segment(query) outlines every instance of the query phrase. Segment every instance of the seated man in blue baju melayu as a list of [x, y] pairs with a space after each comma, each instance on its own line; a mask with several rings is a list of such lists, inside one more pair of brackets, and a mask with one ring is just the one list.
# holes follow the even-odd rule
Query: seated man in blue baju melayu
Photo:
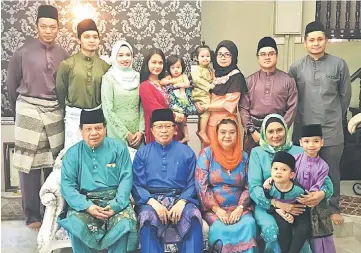
[[195, 185], [195, 178], [196, 156], [190, 147], [173, 140], [175, 132], [175, 123], [173, 112], [169, 109], [159, 109], [153, 111], [151, 120], [152, 126], [151, 130], [156, 140], [138, 150], [133, 161], [133, 185], [132, 194], [135, 201], [140, 231], [141, 253], [159, 253], [164, 252], [164, 243], [173, 243], [177, 244], [178, 250], [183, 253], [199, 253], [203, 252], [202, 218], [198, 207], [199, 203], [196, 192]]
[[132, 186], [132, 166], [128, 148], [120, 141], [105, 137], [106, 133], [104, 116], [102, 110], [87, 111], [83, 110], [80, 117], [80, 128], [83, 140], [70, 148], [65, 155], [62, 162], [61, 181], [61, 192], [69, 207], [59, 215], [58, 222], [68, 233], [74, 253], [89, 253], [108, 248], [108, 253], [123, 253], [134, 250], [138, 247], [138, 241], [136, 229], [136, 217], [129, 200]]

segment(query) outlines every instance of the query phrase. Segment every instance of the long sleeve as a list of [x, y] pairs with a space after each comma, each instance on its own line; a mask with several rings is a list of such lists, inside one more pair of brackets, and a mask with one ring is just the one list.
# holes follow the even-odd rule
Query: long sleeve
[[298, 92], [296, 84], [294, 79], [290, 79], [288, 84], [289, 90], [289, 95], [287, 101], [287, 107], [286, 112], [284, 116], [284, 118], [286, 122], [288, 127], [290, 127], [293, 123], [295, 119], [297, 111], [298, 99]]
[[341, 68], [340, 72], [341, 72], [340, 80], [338, 85], [338, 89], [341, 103], [342, 113], [343, 116], [346, 115], [348, 107], [349, 107], [351, 98], [351, 83], [349, 70], [347, 65], [345, 61], [343, 59], [342, 61]]
[[[295, 82], [297, 79], [297, 72], [296, 74], [297, 69], [294, 65], [293, 63], [290, 67], [288, 74], [293, 78], [294, 78]], [[296, 84], [297, 86], [297, 81]]]
[[267, 210], [270, 209], [270, 200], [266, 198], [263, 187], [263, 176], [262, 169], [258, 153], [253, 149], [251, 152], [249, 163], [248, 180], [250, 195], [252, 200], [259, 206]]
[[69, 206], [73, 209], [77, 211], [81, 211], [85, 210], [91, 206], [93, 202], [87, 199], [85, 195], [81, 194], [79, 191], [80, 187], [78, 184], [78, 161], [79, 157], [74, 157], [71, 152], [68, 151], [65, 155], [62, 161], [61, 178], [61, 193], [64, 198]]
[[160, 102], [157, 98], [154, 93], [149, 90], [152, 88], [150, 84], [146, 83], [141, 83], [139, 91], [140, 91], [140, 95], [143, 106], [143, 109], [148, 112], [149, 115], [156, 109], [164, 108], [164, 104], [160, 103]]
[[331, 197], [333, 194], [333, 185], [331, 180], [329, 176], [326, 176], [322, 186], [321, 186], [320, 190], [324, 191], [325, 192], [325, 196], [324, 199], [328, 201]]
[[62, 108], [65, 108], [65, 100], [67, 96], [68, 91], [68, 87], [69, 77], [68, 79], [70, 69], [65, 61], [61, 62], [61, 63], [57, 72], [56, 81], [56, 90], [57, 96], [59, 103]]
[[[192, 72], [191, 70], [191, 75], [194, 86], [207, 92], [209, 92], [209, 89], [210, 88], [213, 86], [213, 84], [212, 84], [202, 77], [202, 73], [201, 72], [203, 71], [200, 66], [199, 68], [198, 65], [195, 69], [194, 67]], [[210, 87], [208, 88], [206, 87]]]
[[114, 97], [114, 93], [113, 84], [109, 77], [105, 74], [102, 78], [101, 95], [102, 108], [107, 122], [111, 122], [111, 123], [117, 130], [117, 134], [119, 139], [126, 139], [128, 135], [130, 132], [123, 123], [122, 119], [118, 117], [116, 113], [113, 111]]
[[321, 167], [319, 169], [318, 167], [318, 172], [317, 176], [316, 183], [311, 186], [309, 191], [311, 192], [313, 191], [317, 191], [321, 188], [324, 183], [325, 179], [328, 174], [329, 170], [327, 163], [323, 163]]
[[140, 100], [139, 101], [139, 130], [140, 132], [144, 132], [145, 130], [145, 124], [144, 113], [143, 106]]
[[240, 100], [239, 107], [240, 115], [242, 122], [242, 123], [246, 130], [248, 130], [253, 127], [254, 127], [254, 125], [251, 119], [250, 108], [250, 91], [248, 91], [248, 92], [241, 95]]
[[22, 58], [21, 51], [19, 50], [14, 53], [14, 54], [11, 59], [8, 66], [7, 74], [6, 85], [8, 92], [10, 101], [14, 115], [14, 119], [15, 117], [16, 101], [18, 94], [16, 91], [20, 84], [22, 77]]
[[124, 148], [120, 154], [116, 161], [117, 167], [121, 170], [119, 180], [119, 186], [118, 186], [116, 195], [114, 199], [110, 201], [110, 205], [112, 209], [113, 209], [115, 213], [118, 213], [129, 205], [130, 194], [132, 187], [133, 182], [132, 169], [132, 165], [129, 152], [127, 148], [124, 145]]
[[146, 204], [151, 197], [151, 195], [147, 189], [146, 188], [145, 162], [143, 160], [142, 155], [140, 151], [136, 151], [135, 157], [133, 161], [133, 182], [132, 195], [137, 205], [142, 205]]
[[187, 169], [186, 167], [188, 177], [187, 178], [187, 183], [185, 188], [183, 192], [180, 194], [179, 199], [183, 199], [189, 202], [196, 204], [198, 204], [198, 202], [194, 200], [196, 200], [197, 192], [196, 194], [195, 182], [195, 178], [196, 160], [197, 162], [195, 154], [193, 153], [191, 157], [188, 158], [187, 163]]
[[219, 207], [218, 203], [216, 202], [214, 198], [213, 193], [210, 187], [208, 177], [209, 179], [210, 169], [210, 154], [208, 157], [207, 152], [210, 153], [210, 149], [206, 148], [208, 149], [203, 149], [200, 153], [197, 163], [196, 170], [196, 189], [202, 205], [203, 211], [212, 211], [215, 207]]

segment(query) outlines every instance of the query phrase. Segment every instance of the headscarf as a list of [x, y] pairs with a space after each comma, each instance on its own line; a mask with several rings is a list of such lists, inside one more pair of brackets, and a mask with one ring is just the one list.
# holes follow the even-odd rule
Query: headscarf
[[[139, 73], [134, 70], [133, 70], [132, 66], [133, 58], [133, 50], [130, 44], [124, 40], [120, 40], [115, 43], [112, 49], [110, 60], [111, 67], [108, 71], [108, 72], [117, 82], [123, 89], [128, 90], [132, 90], [138, 87], [140, 82], [139, 77]], [[122, 67], [117, 61], [117, 56], [119, 51], [122, 46], [124, 46], [128, 47], [131, 52], [132, 56], [132, 61], [129, 67]]]
[[[266, 151], [273, 154], [279, 151], [286, 151], [288, 150], [293, 146], [287, 125], [284, 119], [281, 115], [277, 114], [268, 114], [263, 121], [261, 128], [260, 141], [260, 147]], [[266, 137], [266, 129], [269, 124], [267, 124], [268, 120], [275, 120], [273, 122], [277, 122], [281, 121], [283, 126], [285, 129], [285, 143], [278, 147], [272, 147], [269, 143]], [[278, 119], [276, 120], [273, 119]]]
[[[235, 146], [230, 150], [228, 151], [224, 150], [218, 140], [218, 135], [217, 131], [214, 131], [214, 138], [211, 138], [214, 140], [210, 145], [214, 158], [224, 169], [232, 171], [233, 170], [239, 165], [242, 160], [241, 139], [240, 133], [240, 129], [238, 123], [234, 119], [230, 118], [224, 118], [227, 119], [231, 119], [236, 123], [237, 127], [237, 134]], [[218, 126], [223, 119], [217, 123], [216, 127]]]
[[211, 93], [220, 96], [222, 96], [228, 93], [240, 92], [241, 94], [248, 92], [248, 90], [245, 79], [243, 75], [237, 66], [238, 60], [238, 51], [237, 47], [233, 42], [228, 40], [223, 40], [225, 41], [220, 42], [217, 47], [215, 53], [217, 54], [220, 48], [224, 47], [228, 49], [232, 55], [232, 60], [229, 66], [225, 67], [221, 67], [217, 62], [217, 60], [214, 61], [215, 77], [216, 77], [214, 82], [215, 86]]

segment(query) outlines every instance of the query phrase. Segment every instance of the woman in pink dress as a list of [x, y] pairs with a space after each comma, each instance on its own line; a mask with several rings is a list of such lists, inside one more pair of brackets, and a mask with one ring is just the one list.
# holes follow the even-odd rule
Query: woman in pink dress
[[[141, 100], [143, 107], [144, 112], [146, 144], [152, 141], [154, 141], [154, 137], [151, 131], [151, 117], [153, 110], [165, 108], [169, 108], [169, 95], [166, 87], [160, 85], [160, 81], [165, 75], [165, 57], [163, 52], [159, 49], [150, 49], [148, 56], [144, 60], [140, 76], [141, 81], [140, 90], [140, 94]], [[183, 122], [184, 118], [184, 114], [174, 112], [176, 122]], [[175, 136], [175, 140], [181, 140], [183, 137], [181, 133], [177, 131]]]

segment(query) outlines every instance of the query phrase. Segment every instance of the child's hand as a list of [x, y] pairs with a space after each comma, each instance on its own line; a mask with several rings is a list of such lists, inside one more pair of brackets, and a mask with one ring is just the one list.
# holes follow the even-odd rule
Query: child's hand
[[276, 211], [283, 219], [292, 224], [294, 222], [294, 218], [292, 214], [291, 216], [291, 214], [286, 212], [282, 209], [276, 209]]
[[271, 177], [267, 179], [266, 179], [263, 185], [263, 188], [267, 190], [271, 189], [273, 181]]

